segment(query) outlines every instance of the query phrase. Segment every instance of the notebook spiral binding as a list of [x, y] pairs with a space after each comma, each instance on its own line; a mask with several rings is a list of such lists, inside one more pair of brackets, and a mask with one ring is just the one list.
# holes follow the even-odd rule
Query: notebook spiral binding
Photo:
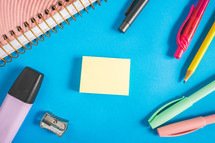
[[[48, 37], [51, 37], [51, 35], [50, 31], [44, 32], [35, 19], [36, 18], [31, 18], [31, 22], [35, 24], [43, 34], [42, 35], [38, 37], [29, 26], [28, 22], [24, 22], [24, 26], [28, 28], [29, 31], [36, 37], [35, 41], [37, 42], [35, 43], [34, 43], [26, 36], [21, 27], [22, 26], [17, 26], [17, 30], [28, 40], [30, 47], [30, 48], [27, 47], [23, 44], [21, 42], [17, 37], [15, 32], [12, 29], [10, 32], [11, 36], [13, 36], [18, 43], [22, 46], [23, 52], [22, 52], [17, 49], [11, 44], [9, 39], [6, 34], [3, 35], [3, 39], [15, 50], [16, 54], [16, 56], [13, 55], [9, 53], [0, 45], [0, 47], [8, 56], [9, 60], [0, 57], [0, 59], [2, 62], [2, 64], [0, 64], [0, 67], [4, 67], [6, 64], [11, 62], [13, 58], [18, 58], [20, 54], [24, 54], [26, 50], [30, 50], [32, 49], [32, 45], [37, 46], [38, 44], [38, 40], [43, 42], [44, 40], [44, 35]], [[51, 27], [46, 21], [41, 13], [39, 15], [38, 13], [38, 18], [43, 20], [42, 21], [49, 27], [49, 29], [55, 33], [57, 33], [57, 31], [56, 27], [52, 28]], [[48, 9], [46, 9], [45, 12], [45, 14], [49, 15], [60, 28], [62, 29], [64, 28], [62, 23], [58, 23]], [[52, 10], [56, 11], [67, 24], [70, 25], [70, 24], [69, 20], [64, 18], [60, 12], [56, 7], [54, 4], [51, 8]], [[73, 19], [75, 22], [76, 20], [76, 19], [69, 11], [62, 1], [60, 1], [59, 0], [58, 5], [61, 6], [66, 9], [66, 10]], [[82, 17], [82, 15], [81, 13], [72, 1], [73, 0], [64, 0], [67, 2], [73, 5], [73, 6], [79, 15]], [[76, 0], [80, 2], [86, 12], [89, 13], [86, 7], [83, 3], [82, 0]], [[93, 3], [90, 1], [92, 0], [88, 0], [92, 8], [95, 9]], [[101, 5], [100, 0], [97, 0], [97, 2], [100, 6]], [[107, 2], [107, 0], [103, 0], [106, 2]]]

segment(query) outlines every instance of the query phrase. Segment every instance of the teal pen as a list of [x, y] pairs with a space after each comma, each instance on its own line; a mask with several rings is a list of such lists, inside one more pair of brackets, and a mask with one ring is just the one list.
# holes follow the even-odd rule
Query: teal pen
[[152, 115], [150, 119], [148, 121], [150, 125], [153, 129], [158, 127], [171, 119], [176, 116], [190, 107], [195, 103], [209, 94], [214, 91], [215, 91], [215, 81], [214, 81], [209, 84], [201, 89], [190, 96], [188, 97], [183, 97], [180, 99], [175, 100], [167, 104], [162, 107]]

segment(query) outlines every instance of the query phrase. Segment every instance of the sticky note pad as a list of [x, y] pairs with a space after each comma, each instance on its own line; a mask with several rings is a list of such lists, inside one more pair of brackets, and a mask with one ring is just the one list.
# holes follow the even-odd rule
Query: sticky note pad
[[99, 57], [92, 57], [84, 56], [82, 60], [81, 83], [80, 81], [80, 92], [85, 93], [109, 94], [116, 95], [129, 95], [129, 88], [130, 68], [130, 59], [107, 58]]

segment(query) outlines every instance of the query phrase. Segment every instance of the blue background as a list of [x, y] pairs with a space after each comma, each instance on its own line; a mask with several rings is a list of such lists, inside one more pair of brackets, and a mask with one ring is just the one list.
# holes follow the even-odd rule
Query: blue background
[[[173, 56], [176, 49], [176, 36], [179, 29], [195, 0], [151, 0], [147, 5], [138, 18], [125, 34], [119, 33], [117, 29], [125, 17], [124, 13], [131, 3], [131, 0], [111, 0], [106, 3], [103, 0], [101, 8], [97, 3], [94, 10], [89, 7], [89, 14], [83, 11], [83, 18], [77, 15], [77, 22], [71, 22], [70, 27], [64, 23], [64, 30], [59, 29], [57, 34], [52, 33], [52, 38], [45, 38], [45, 42], [41, 42], [31, 50], [5, 67], [0, 69], [0, 104], [1, 104], [12, 84], [25, 66], [29, 66], [45, 74], [45, 78], [38, 96], [33, 106], [26, 119], [15, 138], [13, 143], [25, 143], [29, 142], [34, 143], [40, 142], [67, 143], [67, 142], [78, 143], [156, 143], [154, 142], [167, 143], [180, 142], [187, 143], [192, 142], [201, 143], [205, 141], [210, 143], [214, 141], [214, 137], [215, 125], [210, 125], [191, 134], [179, 137], [171, 138], [161, 138], [157, 135], [156, 130], [152, 130], [147, 123], [148, 118], [160, 107], [171, 100], [184, 96], [188, 96], [215, 79], [215, 60], [214, 56], [215, 50], [215, 39], [211, 44], [195, 73], [187, 83], [183, 85], [183, 80], [186, 70], [210, 28], [215, 18], [215, 9], [214, 0], [211, 0], [198, 28], [188, 49], [180, 60], [173, 59]], [[81, 61], [82, 56], [92, 56], [122, 58], [131, 58], [130, 93], [129, 97], [123, 96], [88, 94], [78, 93], [80, 81]], [[170, 121], [167, 124], [195, 117], [209, 115], [215, 113], [215, 92], [208, 96], [197, 103], [191, 108], [187, 110]], [[39, 123], [42, 116], [46, 111], [50, 111], [62, 118], [68, 119], [70, 122], [68, 131], [60, 138], [48, 131], [39, 127]]]

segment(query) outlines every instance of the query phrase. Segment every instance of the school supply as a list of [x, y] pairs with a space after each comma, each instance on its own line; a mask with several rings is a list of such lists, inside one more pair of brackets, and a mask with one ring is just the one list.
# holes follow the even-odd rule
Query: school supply
[[1, 122], [0, 129], [0, 143], [8, 143], [12, 142], [12, 141], [22, 124], [32, 106], [37, 95], [43, 80], [44, 75], [30, 68], [26, 67], [19, 76], [14, 83], [2, 104], [2, 105], [0, 109], [0, 124]]
[[90, 57], [84, 56], [82, 59], [81, 84], [80, 82], [80, 92], [85, 93], [109, 94], [116, 95], [129, 95], [129, 88], [130, 68], [130, 59], [109, 58], [99, 57]]
[[41, 121], [40, 126], [42, 128], [44, 128], [54, 133], [60, 137], [65, 133], [68, 127], [68, 125], [69, 121], [61, 118], [57, 116], [50, 112], [47, 112], [43, 117]]
[[179, 30], [177, 37], [177, 46], [178, 46], [177, 50], [175, 54], [175, 58], [180, 59], [185, 51], [186, 51], [193, 37], [198, 26], [205, 11], [210, 0], [199, 0], [195, 8], [194, 9], [194, 5], [191, 6], [191, 9], [188, 15], [188, 16], [184, 22]]
[[[94, 8], [94, 2], [100, 4], [100, 0], [61, 0], [63, 1], [55, 0], [5, 0], [0, 0], [0, 34], [2, 35], [0, 38], [0, 66], [3, 67], [7, 63], [11, 62], [13, 58], [18, 58], [20, 54], [24, 54], [26, 49], [31, 49], [33, 45], [38, 45], [38, 41], [44, 41], [44, 35], [50, 38], [50, 30], [57, 34], [56, 25], [63, 30], [63, 26], [62, 22], [64, 21], [68, 24], [70, 24], [68, 18], [72, 18], [76, 22], [75, 14], [77, 13], [82, 17], [81, 10], [85, 9], [88, 13], [87, 6], [91, 5], [92, 8]], [[25, 45], [29, 43], [29, 47]]]
[[214, 81], [209, 84], [201, 89], [190, 96], [188, 97], [183, 97], [180, 99], [175, 100], [167, 104], [162, 107], [152, 115], [150, 119], [148, 121], [150, 125], [153, 129], [156, 128], [161, 125], [168, 121], [179, 114], [184, 111], [190, 107], [195, 103], [203, 98], [214, 91], [215, 89], [215, 81]]
[[212, 115], [204, 117], [199, 117], [183, 121], [175, 123], [158, 128], [157, 131], [160, 137], [171, 137], [180, 136], [191, 133], [200, 129], [201, 128], [205, 127], [207, 125], [215, 123], [215, 114]]
[[150, 0], [133, 0], [132, 4], [130, 6], [126, 12], [125, 14], [126, 16], [125, 20], [123, 22], [119, 28], [119, 31], [125, 33], [127, 30], [131, 25], [137, 17], [141, 12], [148, 2]]
[[204, 55], [213, 39], [215, 35], [215, 22], [214, 22], [209, 32], [206, 37], [197, 53], [194, 58], [187, 71], [184, 81], [184, 83], [190, 78], [195, 71]]

